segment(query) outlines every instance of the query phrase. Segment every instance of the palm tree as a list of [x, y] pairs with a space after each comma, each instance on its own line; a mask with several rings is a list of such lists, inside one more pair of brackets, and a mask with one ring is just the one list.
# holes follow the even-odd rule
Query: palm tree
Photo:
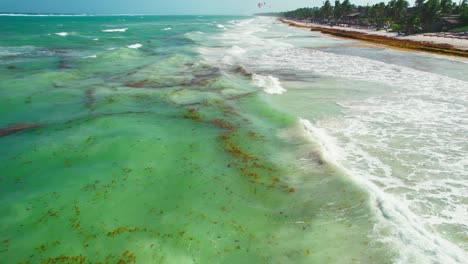
[[385, 3], [381, 2], [382, 3], [374, 4], [369, 10], [369, 18], [370, 18], [376, 22], [379, 23], [383, 22], [386, 20], [385, 15]]
[[352, 11], [352, 6], [350, 2], [348, 1], [350, 0], [344, 0], [342, 4], [341, 3], [342, 15], [347, 15], [351, 13]]
[[439, 20], [441, 11], [441, 7], [440, 0], [426, 0], [428, 1], [424, 3], [422, 10], [421, 17], [421, 21], [425, 26], [426, 28], [430, 28], [433, 23]]
[[331, 5], [329, 0], [326, 0], [324, 4], [321, 8], [320, 10], [322, 15], [322, 18], [326, 19], [330, 19], [333, 15], [333, 7]]
[[342, 10], [341, 5], [339, 0], [335, 0], [334, 11], [334, 16], [336, 20], [340, 20], [341, 19], [343, 14], [342, 15]]
[[415, 3], [415, 7], [421, 7], [424, 3], [425, 0], [416, 0]]
[[440, 4], [441, 6], [441, 14], [446, 15], [450, 15], [452, 12], [453, 8], [453, 4], [451, 0], [441, 0]]
[[390, 17], [391, 17], [396, 21], [401, 22], [404, 17], [405, 17], [407, 9], [409, 5], [409, 3], [405, 0], [392, 0], [388, 3], [387, 7], [389, 12]]

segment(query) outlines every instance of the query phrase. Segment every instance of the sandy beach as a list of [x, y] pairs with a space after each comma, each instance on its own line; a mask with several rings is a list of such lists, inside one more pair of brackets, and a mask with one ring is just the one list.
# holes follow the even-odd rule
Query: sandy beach
[[336, 36], [361, 40], [394, 47], [419, 50], [429, 52], [468, 57], [468, 36], [458, 37], [460, 36], [454, 36], [449, 33], [428, 33], [405, 36], [400, 35], [396, 32], [388, 32], [384, 30], [377, 31], [372, 29], [337, 26], [331, 26], [320, 24], [295, 21], [284, 19], [280, 19], [280, 21], [289, 25], [292, 26], [304, 28], [309, 28], [314, 31], [319, 31], [326, 34], [330, 34]]

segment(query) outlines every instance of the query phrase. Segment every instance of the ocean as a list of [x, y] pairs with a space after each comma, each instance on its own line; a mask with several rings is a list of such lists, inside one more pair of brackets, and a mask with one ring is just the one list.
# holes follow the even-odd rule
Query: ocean
[[426, 263], [465, 263], [468, 258], [468, 63], [466, 59], [390, 49], [289, 27], [270, 17], [187, 16], [15, 16], [0, 16], [0, 263]]

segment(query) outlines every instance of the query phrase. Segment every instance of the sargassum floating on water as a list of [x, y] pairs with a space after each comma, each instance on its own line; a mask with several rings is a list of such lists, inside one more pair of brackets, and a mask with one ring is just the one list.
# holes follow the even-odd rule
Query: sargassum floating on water
[[4, 128], [0, 128], [0, 137], [9, 135], [11, 134], [20, 132], [24, 130], [32, 129], [40, 127], [40, 126], [41, 125], [32, 123], [33, 124], [17, 124]]

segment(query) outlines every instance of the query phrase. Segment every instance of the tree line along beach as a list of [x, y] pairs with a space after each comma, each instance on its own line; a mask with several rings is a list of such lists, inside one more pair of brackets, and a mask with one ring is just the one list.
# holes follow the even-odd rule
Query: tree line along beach
[[468, 57], [468, 5], [465, 0], [457, 4], [447, 0], [416, 1], [413, 7], [410, 7], [408, 2], [404, 0], [395, 0], [385, 3], [363, 6], [356, 6], [346, 0], [342, 3], [336, 0], [333, 6], [328, 0], [321, 7], [303, 8], [278, 14], [280, 20], [292, 26], [301, 27], [340, 37], [350, 38], [399, 48], [416, 50], [449, 55]]

